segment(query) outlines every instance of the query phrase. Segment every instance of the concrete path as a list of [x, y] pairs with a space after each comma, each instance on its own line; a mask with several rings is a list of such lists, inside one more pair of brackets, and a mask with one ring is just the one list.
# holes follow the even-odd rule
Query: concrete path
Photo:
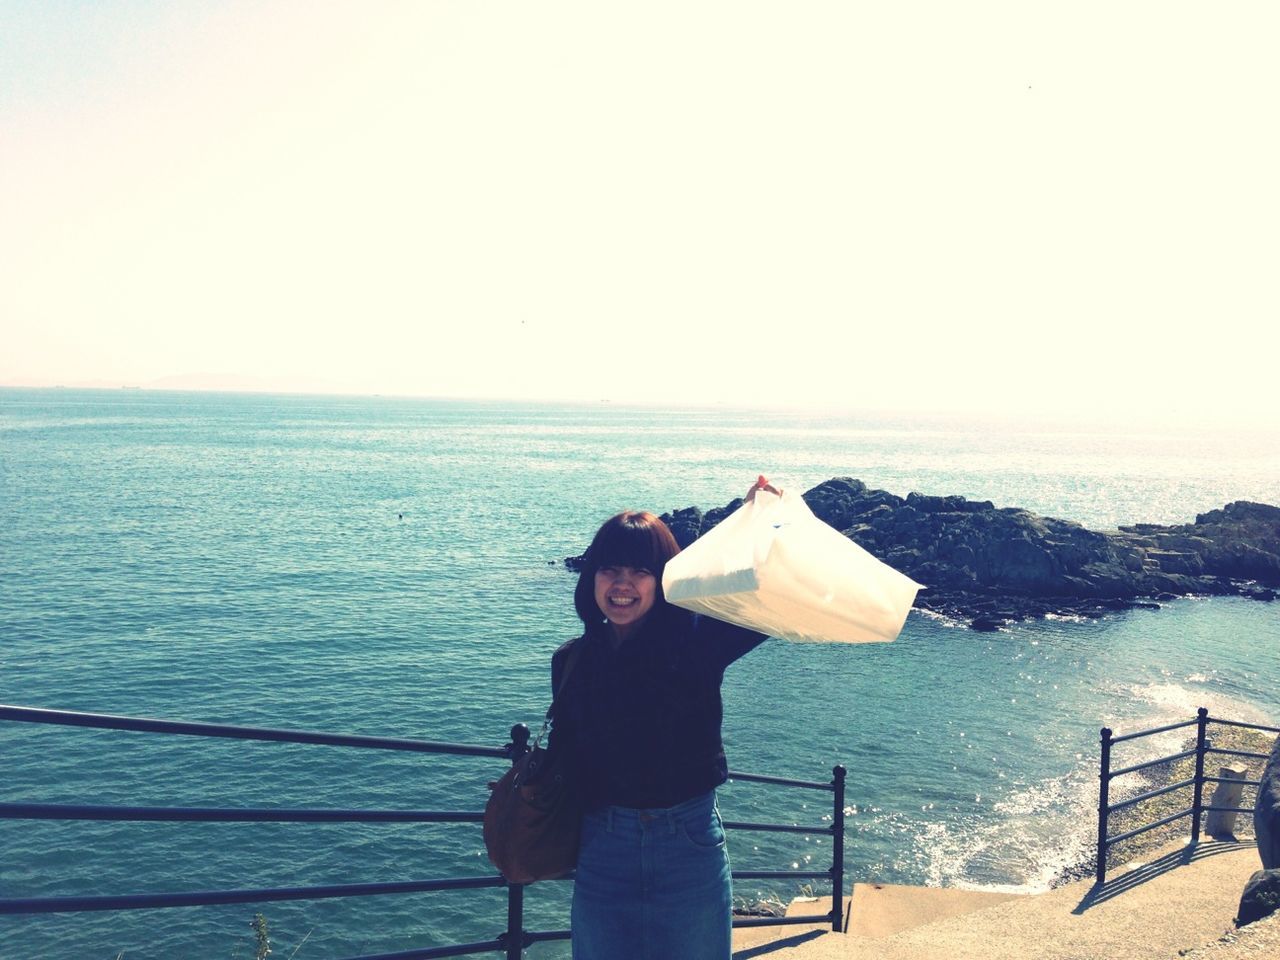
[[[861, 925], [854, 920], [848, 935], [803, 928], [789, 929], [771, 944], [741, 944], [734, 960], [1033, 960], [1177, 960], [1180, 954], [1213, 943], [1230, 930], [1244, 883], [1261, 866], [1254, 842], [1207, 841], [1192, 847], [1181, 844], [1151, 852], [1146, 860], [1116, 869], [1100, 889], [1090, 879], [1041, 894], [994, 900], [972, 897], [966, 906], [959, 897], [941, 906], [936, 894], [921, 888], [896, 888], [880, 902], [880, 915]], [[912, 908], [911, 889], [918, 894], [918, 907]], [[859, 894], [855, 886], [852, 909], [856, 911]], [[914, 913], [921, 922], [904, 927]], [[874, 898], [863, 897], [865, 905], [875, 907]]]

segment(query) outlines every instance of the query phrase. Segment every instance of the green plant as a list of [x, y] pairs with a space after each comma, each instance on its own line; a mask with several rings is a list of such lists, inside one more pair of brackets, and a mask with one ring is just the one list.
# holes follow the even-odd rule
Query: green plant
[[272, 953], [268, 922], [263, 914], [257, 912], [250, 924], [255, 936], [255, 960], [265, 960]]

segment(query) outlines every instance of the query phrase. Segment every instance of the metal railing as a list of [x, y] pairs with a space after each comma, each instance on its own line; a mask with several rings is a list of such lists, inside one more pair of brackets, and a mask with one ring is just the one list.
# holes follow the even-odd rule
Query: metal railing
[[[1223, 778], [1204, 775], [1205, 755], [1218, 754], [1267, 760], [1269, 754], [1214, 747], [1206, 732], [1209, 724], [1280, 733], [1280, 728], [1209, 717], [1207, 708], [1200, 707], [1194, 719], [1115, 737], [1111, 728], [1101, 728], [1100, 779], [1096, 879], [1099, 884], [1105, 883], [1107, 854], [1112, 846], [1146, 832], [1187, 817], [1191, 818], [1191, 844], [1200, 840], [1202, 814], [1210, 812], [1253, 813], [1253, 807], [1228, 807], [1204, 804], [1203, 790], [1205, 783], [1229, 782]], [[1114, 770], [1110, 769], [1112, 745], [1193, 726], [1197, 727], [1195, 745], [1192, 749]], [[1193, 777], [1133, 796], [1114, 804], [1109, 803], [1111, 781], [1118, 777], [1193, 757], [1195, 761]], [[1148, 800], [1189, 787], [1193, 788], [1191, 807], [1117, 835], [1108, 835], [1110, 813], [1136, 806]], [[1230, 780], [1244, 786], [1258, 787], [1260, 780]]]
[[[0, 899], [0, 915], [128, 910], [300, 900], [502, 887], [507, 889], [506, 929], [491, 939], [361, 957], [351, 960], [424, 960], [500, 951], [510, 960], [519, 960], [524, 949], [536, 942], [569, 939], [570, 930], [528, 931], [524, 929], [524, 885], [512, 884], [497, 874], [403, 882], [346, 884], [302, 887], [215, 890], [177, 893]], [[173, 721], [0, 705], [0, 720], [150, 733], [405, 751], [506, 759], [514, 762], [528, 750], [529, 729], [521, 723], [511, 729], [511, 742], [500, 748], [409, 739]], [[483, 823], [482, 811], [163, 807], [30, 803], [0, 803], [0, 819], [160, 822], [427, 823]], [[726, 829], [791, 833], [827, 833], [832, 837], [833, 862], [827, 871], [733, 871], [733, 879], [829, 879], [832, 883], [832, 904], [829, 913], [794, 917], [739, 917], [732, 920], [735, 928], [829, 922], [836, 933], [843, 929], [844, 766], [835, 766], [831, 782], [822, 783], [731, 771], [732, 780], [829, 791], [833, 794], [833, 823], [828, 827], [725, 821]]]

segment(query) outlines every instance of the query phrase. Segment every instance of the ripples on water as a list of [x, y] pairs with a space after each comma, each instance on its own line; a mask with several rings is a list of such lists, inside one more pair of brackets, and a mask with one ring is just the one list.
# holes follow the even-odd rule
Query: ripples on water
[[[502, 744], [513, 721], [533, 722], [546, 707], [549, 652], [574, 632], [570, 576], [548, 562], [580, 551], [599, 522], [617, 509], [720, 505], [740, 493], [760, 469], [797, 489], [843, 474], [895, 492], [959, 493], [1103, 527], [1135, 521], [1185, 522], [1234, 498], [1280, 502], [1280, 438], [1136, 433], [941, 421], [378, 399], [0, 390], [0, 701], [103, 712]], [[1280, 631], [1273, 606], [1214, 598], [1090, 621], [1050, 620], [983, 635], [914, 613], [898, 642], [884, 646], [764, 645], [729, 671], [725, 686], [727, 749], [735, 769], [825, 780], [836, 761], [849, 767], [847, 875], [857, 879], [1040, 890], [1060, 868], [1086, 857], [1094, 829], [1098, 727], [1128, 730], [1189, 717], [1201, 703], [1220, 714], [1263, 721], [1280, 713]], [[297, 746], [193, 740], [5, 724], [0, 729], [7, 801], [477, 809], [495, 772], [490, 761]], [[437, 826], [203, 825], [0, 822], [0, 887], [11, 896], [318, 884], [488, 873], [477, 828]], [[311, 930], [298, 960], [316, 960], [493, 936], [505, 915], [500, 891], [265, 905], [284, 957]], [[0, 920], [0, 957], [226, 957], [250, 954], [247, 907]], [[722, 789], [727, 818], [829, 823], [829, 798], [738, 782]], [[730, 838], [737, 868], [805, 869], [830, 863], [826, 838], [742, 833]], [[530, 892], [531, 929], [564, 925], [567, 884], [544, 884]], [[738, 893], [792, 895], [798, 884], [744, 882]], [[532, 954], [562, 956], [563, 946], [543, 945]]]

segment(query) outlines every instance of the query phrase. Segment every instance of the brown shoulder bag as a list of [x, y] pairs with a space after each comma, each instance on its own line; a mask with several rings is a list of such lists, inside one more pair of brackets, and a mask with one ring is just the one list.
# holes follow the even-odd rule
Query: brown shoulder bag
[[555, 702], [566, 687], [573, 668], [581, 652], [581, 640], [569, 652], [564, 674], [534, 744], [496, 783], [490, 784], [492, 791], [484, 812], [483, 835], [489, 858], [510, 883], [526, 883], [563, 876], [576, 868], [582, 812], [580, 797], [569, 775], [567, 758], [559, 751], [553, 755], [541, 746], [555, 712]]

